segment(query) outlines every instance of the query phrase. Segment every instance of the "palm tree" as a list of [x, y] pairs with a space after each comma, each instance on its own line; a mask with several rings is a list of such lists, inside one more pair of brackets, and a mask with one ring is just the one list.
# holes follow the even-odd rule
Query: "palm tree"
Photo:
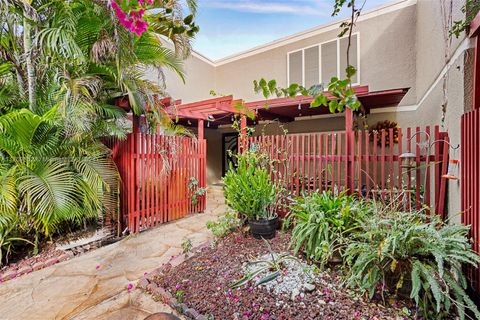
[[[146, 80], [144, 76], [146, 70], [153, 68], [161, 72], [163, 68], [169, 68], [183, 78], [182, 60], [190, 51], [190, 41], [199, 28], [193, 23], [193, 15], [182, 18], [179, 2], [170, 0], [165, 7], [159, 7], [148, 15], [151, 27], [138, 38], [119, 25], [107, 0], [0, 0], [0, 181], [0, 261], [2, 248], [9, 252], [12, 244], [19, 239], [18, 235], [34, 238], [37, 245], [41, 236], [51, 236], [67, 226], [74, 226], [103, 217], [105, 213], [117, 211], [118, 173], [107, 148], [98, 139], [110, 135], [123, 137], [128, 129], [121, 125], [126, 119], [125, 111], [115, 106], [113, 102], [116, 97], [127, 96], [136, 114], [153, 111], [149, 117], [164, 125], [169, 123], [157, 105], [156, 96], [164, 93], [164, 84]], [[188, 0], [192, 15], [196, 9], [196, 1]], [[174, 51], [164, 45], [165, 40], [174, 42]]]

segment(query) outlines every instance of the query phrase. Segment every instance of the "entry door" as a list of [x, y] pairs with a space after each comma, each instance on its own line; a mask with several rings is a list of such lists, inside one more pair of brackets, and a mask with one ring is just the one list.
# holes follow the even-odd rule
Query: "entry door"
[[238, 151], [238, 133], [224, 133], [222, 136], [222, 156], [223, 154], [222, 163], [222, 175], [223, 177], [230, 167], [230, 163], [236, 164], [236, 158], [229, 153], [236, 154]]

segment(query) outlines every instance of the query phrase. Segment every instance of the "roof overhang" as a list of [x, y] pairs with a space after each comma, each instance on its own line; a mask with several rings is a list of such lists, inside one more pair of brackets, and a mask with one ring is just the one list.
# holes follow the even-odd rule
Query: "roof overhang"
[[[231, 124], [234, 115], [244, 114], [251, 115], [255, 114], [255, 119], [249, 122], [275, 120], [282, 122], [290, 122], [299, 117], [306, 117], [331, 114], [327, 107], [310, 108], [313, 97], [299, 96], [292, 98], [279, 98], [249, 102], [245, 102], [242, 100], [234, 100], [232, 96], [225, 96], [186, 104], [168, 102], [164, 103], [166, 112], [180, 123], [184, 125], [196, 125], [199, 120], [207, 121], [210, 127], [217, 127], [220, 125]], [[370, 92], [368, 86], [358, 86], [353, 88], [365, 111], [368, 114], [370, 110], [385, 107], [397, 106], [408, 91], [408, 88], [394, 89]], [[325, 93], [329, 99], [335, 99], [331, 94]]]

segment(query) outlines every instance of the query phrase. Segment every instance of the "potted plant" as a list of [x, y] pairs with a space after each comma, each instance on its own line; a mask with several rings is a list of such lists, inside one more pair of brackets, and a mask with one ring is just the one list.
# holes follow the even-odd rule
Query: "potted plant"
[[258, 239], [262, 238], [269, 239], [275, 237], [278, 220], [275, 207], [275, 201], [277, 197], [277, 189], [275, 184], [272, 180], [268, 167], [269, 160], [267, 155], [262, 154], [254, 150], [250, 150], [236, 156], [238, 161], [236, 167], [231, 165], [223, 180], [224, 184], [224, 192], [227, 205], [244, 217], [249, 222], [251, 235]]

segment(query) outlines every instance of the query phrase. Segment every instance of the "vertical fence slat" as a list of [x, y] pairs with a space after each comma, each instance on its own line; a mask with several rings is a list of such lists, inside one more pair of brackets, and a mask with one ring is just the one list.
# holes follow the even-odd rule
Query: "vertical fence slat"
[[394, 169], [394, 141], [393, 132], [394, 134], [393, 128], [390, 128], [389, 131], [389, 176], [390, 184], [389, 188], [390, 192], [390, 198], [391, 200], [395, 199], [394, 188], [395, 184]]
[[418, 126], [416, 129], [416, 137], [415, 135], [416, 141], [416, 177], [415, 175], [416, 181], [415, 180], [416, 189], [415, 187], [416, 195], [416, 209], [419, 210], [421, 206], [420, 202], [421, 196], [420, 198], [421, 192], [421, 177], [420, 166], [421, 152], [420, 143], [421, 139], [420, 134], [420, 129]]
[[381, 134], [381, 184], [381, 188], [380, 193], [381, 191], [381, 197], [382, 201], [385, 201], [385, 182], [386, 184], [385, 177], [386, 179], [385, 172], [385, 164], [386, 160], [385, 156], [386, 140], [386, 133], [384, 129], [382, 129]]
[[[427, 207], [430, 207], [431, 200], [430, 199], [430, 175], [431, 167], [429, 164], [425, 169], [425, 184], [424, 188], [425, 188], [423, 201]], [[427, 126], [425, 130], [425, 131], [430, 138], [431, 131], [430, 126]], [[426, 163], [430, 164], [430, 159], [426, 159]], [[430, 154], [427, 154], [426, 157], [430, 157]], [[428, 146], [427, 149], [430, 150], [430, 146]], [[429, 143], [431, 142], [426, 142]]]

